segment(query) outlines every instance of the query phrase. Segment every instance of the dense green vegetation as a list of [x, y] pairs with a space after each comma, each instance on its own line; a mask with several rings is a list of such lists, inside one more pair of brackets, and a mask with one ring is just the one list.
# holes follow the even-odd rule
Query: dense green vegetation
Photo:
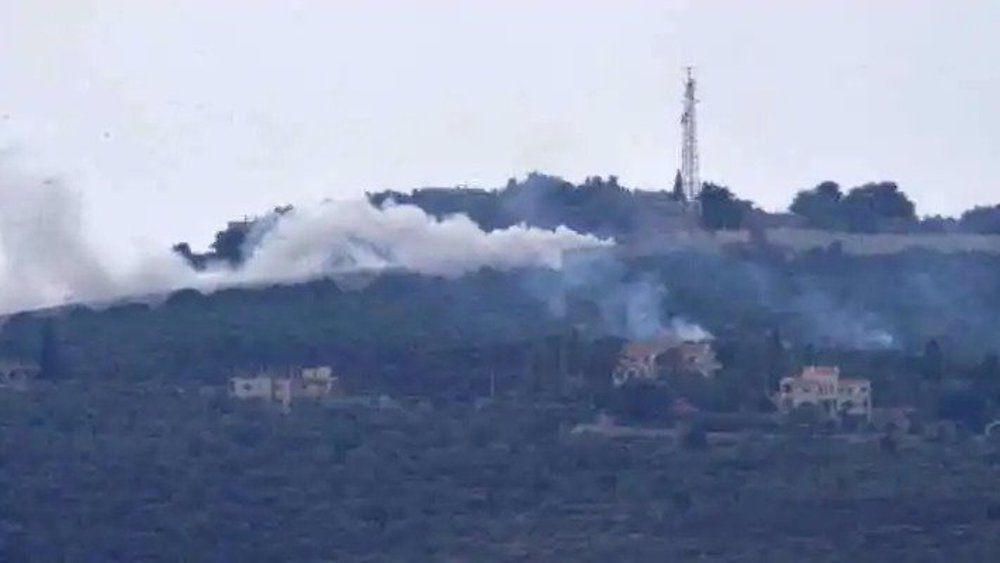
[[[719, 255], [684, 253], [624, 260], [601, 256], [570, 265], [562, 272], [535, 270], [502, 272], [485, 270], [453, 280], [400, 273], [383, 275], [363, 289], [347, 289], [328, 279], [298, 285], [224, 290], [207, 296], [191, 290], [177, 292], [160, 305], [124, 304], [98, 312], [81, 306], [49, 321], [58, 334], [60, 361], [80, 377], [220, 381], [229, 367], [323, 359], [357, 372], [374, 375], [380, 363], [398, 353], [419, 356], [422, 351], [478, 347], [536, 340], [577, 327], [590, 342], [605, 336], [627, 337], [615, 323], [628, 293], [642, 285], [665, 290], [655, 307], [664, 319], [678, 314], [701, 324], [715, 335], [743, 340], [777, 329], [792, 346], [813, 345], [821, 349], [879, 349], [912, 355], [920, 352], [929, 339], [936, 339], [950, 354], [972, 364], [1000, 348], [1000, 330], [989, 313], [1000, 305], [1000, 284], [995, 283], [1000, 258], [987, 254], [944, 255], [917, 251], [884, 256], [858, 257], [825, 250], [790, 258], [746, 248]], [[9, 318], [0, 334], [0, 354], [39, 358], [44, 316], [26, 313]], [[892, 341], [877, 338], [884, 332]]]
[[782, 561], [993, 560], [1000, 547], [1000, 476], [997, 449], [960, 435], [948, 443], [901, 437], [892, 447], [875, 440], [861, 445], [795, 434], [770, 437], [750, 433], [743, 444], [699, 448], [697, 441], [646, 440], [612, 441], [566, 433], [568, 426], [588, 415], [575, 406], [556, 403], [501, 402], [479, 408], [457, 403], [436, 407], [419, 402], [382, 410], [302, 405], [287, 416], [266, 407], [157, 386], [62, 386], [0, 396], [0, 555], [3, 560], [172, 561], [434, 561], [673, 560]]
[[790, 211], [806, 219], [809, 225], [818, 228], [834, 230], [846, 230], [854, 232], [876, 232], [894, 227], [899, 230], [905, 230], [916, 224], [917, 220], [914, 204], [898, 188], [896, 184], [889, 182], [873, 183], [852, 190], [846, 194], [842, 194], [839, 185], [833, 182], [825, 182], [811, 190], [799, 192], [790, 206]]
[[711, 385], [686, 390], [701, 409], [722, 412], [759, 409], [780, 378], [811, 362], [837, 363], [850, 375], [874, 380], [877, 406], [920, 406], [928, 417], [947, 416], [979, 432], [1000, 406], [1000, 369], [996, 360], [1000, 331], [989, 312], [1000, 306], [1000, 284], [994, 283], [999, 259], [991, 255], [944, 255], [918, 252], [862, 258], [827, 251], [787, 259], [748, 248], [725, 255], [674, 254], [621, 261], [600, 254], [563, 270], [483, 271], [452, 280], [400, 273], [380, 276], [363, 289], [347, 289], [330, 279], [297, 285], [225, 290], [207, 296], [191, 290], [177, 292], [158, 305], [130, 304], [99, 311], [78, 307], [55, 317], [24, 313], [9, 319], [0, 332], [0, 356], [39, 359], [45, 379], [117, 384], [222, 385], [232, 374], [258, 367], [330, 363], [353, 391], [466, 402], [487, 395], [491, 376], [500, 392], [512, 392], [531, 400], [567, 396], [587, 405], [608, 405], [609, 375], [621, 345], [630, 335], [627, 317], [636, 294], [666, 287], [650, 306], [664, 320], [677, 317], [697, 321], [716, 336], [715, 345], [724, 370]]

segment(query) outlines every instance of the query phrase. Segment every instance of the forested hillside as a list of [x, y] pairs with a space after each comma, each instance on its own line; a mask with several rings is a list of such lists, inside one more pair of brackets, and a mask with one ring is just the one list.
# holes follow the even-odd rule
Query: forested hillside
[[[994, 494], [1000, 448], [983, 438], [970, 438], [1000, 413], [1000, 324], [1000, 254], [914, 250], [864, 255], [833, 245], [792, 253], [758, 236], [709, 250], [630, 254], [621, 247], [596, 247], [569, 253], [557, 267], [489, 268], [443, 277], [396, 269], [360, 271], [281, 285], [236, 287], [204, 293], [191, 289], [102, 308], [80, 306], [8, 316], [0, 329], [0, 357], [36, 361], [42, 372], [28, 391], [0, 393], [0, 559], [79, 557], [113, 560], [151, 560], [210, 554], [217, 560], [314, 559], [437, 561], [450, 557], [488, 561], [574, 559], [803, 561], [823, 552], [860, 560], [912, 559], [918, 555], [981, 561], [996, 553], [1000, 503]], [[535, 175], [500, 192], [445, 190], [372, 194], [373, 203], [412, 203], [437, 216], [466, 212], [487, 231], [526, 221], [541, 228], [562, 225], [624, 240], [666, 216], [689, 220], [674, 196], [627, 191], [611, 181], [592, 180], [582, 188]], [[772, 219], [853, 232], [949, 230], [989, 224], [990, 211], [977, 211], [960, 220], [920, 220], [895, 187], [876, 184], [847, 193], [826, 184], [797, 197], [792, 216], [767, 216], [720, 187], [706, 188], [700, 228], [721, 230]], [[911, 432], [857, 433], [846, 439], [807, 417], [776, 418], [769, 397], [781, 377], [814, 363], [838, 365], [846, 375], [871, 379], [876, 406], [913, 408]], [[709, 333], [722, 368], [713, 379], [670, 376], [669, 385], [612, 387], [609, 378], [622, 344], [679, 324]], [[389, 395], [385, 402], [298, 403], [292, 413], [227, 396], [224, 386], [230, 376], [255, 369], [320, 364], [331, 365], [351, 396]], [[204, 255], [179, 245], [193, 268], [238, 268], [254, 251], [254, 236], [290, 210], [281, 207], [261, 220], [232, 223]], [[674, 427], [660, 438], [619, 440], [580, 435], [570, 430], [602, 411], [628, 424]], [[667, 406], [682, 398], [699, 411], [693, 422], [679, 419]], [[955, 431], [935, 433], [939, 421]]]
[[174, 293], [161, 304], [128, 304], [97, 311], [81, 306], [52, 317], [26, 313], [9, 318], [0, 335], [0, 349], [5, 356], [39, 358], [46, 326], [52, 330], [65, 377], [92, 380], [221, 383], [236, 371], [263, 366], [329, 362], [360, 388], [382, 389], [396, 393], [472, 397], [483, 393], [488, 371], [499, 371], [506, 386], [524, 386], [526, 377], [555, 370], [550, 341], [571, 338], [595, 382], [606, 378], [617, 349], [613, 343], [641, 336], [636, 323], [680, 318], [706, 328], [732, 356], [725, 360], [739, 385], [754, 386], [761, 364], [759, 342], [778, 332], [793, 356], [810, 347], [837, 358], [856, 352], [879, 356], [878, 363], [861, 363], [855, 370], [877, 379], [916, 371], [912, 363], [931, 339], [939, 343], [957, 365], [974, 366], [1000, 348], [1000, 332], [990, 312], [1000, 307], [1000, 284], [995, 283], [1000, 257], [984, 254], [945, 255], [915, 251], [885, 256], [858, 257], [827, 250], [790, 258], [746, 247], [717, 255], [680, 253], [623, 260], [601, 253], [568, 262], [562, 271], [531, 269], [502, 272], [489, 270], [453, 279], [398, 273], [373, 278], [366, 287], [350, 289], [344, 281], [322, 280], [295, 285], [223, 290], [206, 296], [191, 289]]
[[209, 561], [565, 561], [749, 561], [800, 562], [827, 553], [832, 561], [991, 561], [1000, 548], [1000, 450], [966, 441], [920, 443], [895, 449], [892, 442], [855, 444], [803, 434], [758, 436], [733, 447], [680, 446], [667, 439], [612, 441], [560, 433], [560, 425], [585, 415], [570, 408], [546, 408], [503, 402], [477, 409], [466, 403], [435, 409], [417, 407], [378, 410], [303, 406], [287, 417], [258, 405], [155, 388], [63, 385], [28, 394], [0, 395], [0, 448], [5, 454], [0, 469], [0, 557], [5, 560], [174, 561], [194, 558]]

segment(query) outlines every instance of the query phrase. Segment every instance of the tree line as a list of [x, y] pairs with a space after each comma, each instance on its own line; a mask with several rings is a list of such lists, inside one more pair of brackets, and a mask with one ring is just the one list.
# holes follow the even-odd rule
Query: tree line
[[[381, 206], [391, 202], [414, 205], [437, 218], [453, 214], [466, 214], [484, 230], [491, 231], [521, 224], [548, 229], [565, 226], [579, 232], [620, 239], [641, 235], [665, 217], [683, 216], [688, 208], [678, 178], [672, 191], [654, 191], [630, 189], [620, 184], [617, 177], [594, 176], [577, 185], [556, 176], [530, 172], [523, 180], [510, 179], [504, 188], [493, 190], [463, 187], [418, 189], [407, 193], [390, 190], [369, 193], [365, 196], [372, 205]], [[744, 229], [776, 224], [858, 233], [900, 232], [905, 233], [954, 232], [989, 234], [1000, 234], [1000, 205], [975, 207], [954, 218], [938, 216], [920, 217], [912, 200], [893, 182], [873, 182], [847, 189], [832, 181], [825, 181], [812, 188], [801, 190], [794, 197], [786, 214], [771, 214], [761, 210], [751, 201], [739, 198], [730, 187], [710, 182], [704, 182], [694, 223], [709, 231]], [[253, 228], [291, 210], [292, 206], [280, 206], [263, 217], [231, 222], [216, 234], [207, 252], [196, 252], [184, 241], [173, 248], [194, 267], [201, 270], [211, 260], [238, 266], [247, 256], [252, 244], [247, 238]]]

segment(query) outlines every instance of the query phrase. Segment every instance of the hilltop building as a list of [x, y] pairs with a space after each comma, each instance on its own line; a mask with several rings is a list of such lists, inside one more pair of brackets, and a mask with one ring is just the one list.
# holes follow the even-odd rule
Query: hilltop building
[[819, 408], [825, 416], [834, 419], [839, 419], [845, 415], [860, 417], [870, 421], [872, 417], [872, 383], [866, 379], [842, 378], [838, 367], [824, 366], [807, 366], [799, 375], [781, 378], [777, 399], [779, 410], [784, 413], [788, 413], [803, 405], [813, 405]]

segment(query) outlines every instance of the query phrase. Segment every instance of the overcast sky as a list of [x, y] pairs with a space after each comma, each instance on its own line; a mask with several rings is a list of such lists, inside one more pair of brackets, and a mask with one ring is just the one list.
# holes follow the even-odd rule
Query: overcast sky
[[102, 242], [165, 244], [186, 239], [201, 247], [227, 219], [262, 211], [278, 204], [360, 195], [366, 190], [460, 184], [494, 187], [534, 169], [578, 180], [590, 174], [616, 174], [628, 185], [651, 189], [668, 188], [678, 164], [683, 65], [694, 64], [699, 79], [702, 175], [772, 209], [786, 206], [794, 192], [829, 178], [848, 186], [871, 180], [895, 180], [917, 200], [920, 213], [955, 213], [974, 204], [1000, 202], [1000, 1], [753, 1], [496, 1], [0, 0], [0, 143], [6, 160], [36, 173], [61, 177], [82, 195], [88, 229]]

